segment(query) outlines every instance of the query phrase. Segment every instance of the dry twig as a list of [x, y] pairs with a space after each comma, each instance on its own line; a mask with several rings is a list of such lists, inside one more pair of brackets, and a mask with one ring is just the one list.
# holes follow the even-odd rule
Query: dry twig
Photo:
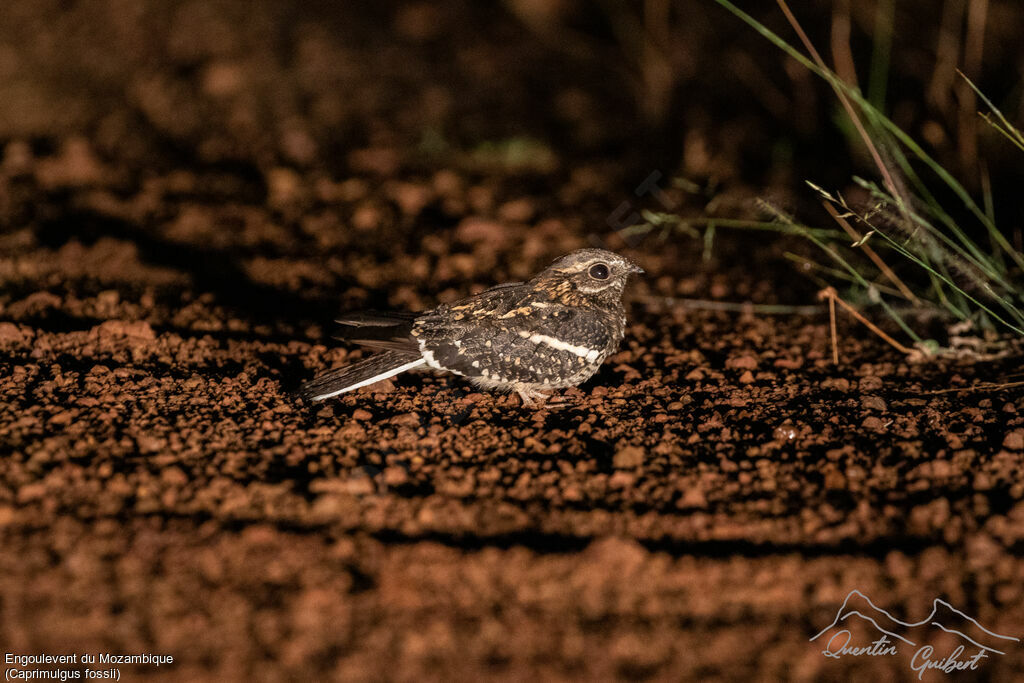
[[[916, 351], [901, 344], [870, 321], [852, 306], [841, 298], [833, 287], [827, 287], [818, 293], [819, 300], [829, 299], [830, 306], [839, 303], [844, 309], [876, 335], [902, 353], [909, 355], [919, 353]], [[833, 324], [832, 331], [834, 355], [834, 359], [838, 364], [838, 356], [835, 325]]]

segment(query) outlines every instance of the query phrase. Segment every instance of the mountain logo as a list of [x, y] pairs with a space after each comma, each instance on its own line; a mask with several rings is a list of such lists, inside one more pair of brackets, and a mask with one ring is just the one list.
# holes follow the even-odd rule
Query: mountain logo
[[1020, 638], [1000, 634], [985, 628], [976, 620], [941, 599], [933, 600], [931, 613], [923, 620], [916, 622], [901, 621], [885, 610], [877, 606], [860, 590], [851, 590], [831, 623], [809, 640], [823, 645], [822, 655], [835, 659], [846, 657], [888, 657], [904, 653], [910, 655], [910, 667], [921, 680], [925, 671], [932, 670], [948, 673], [980, 669], [983, 660], [993, 656], [1002, 655], [1020, 643]]

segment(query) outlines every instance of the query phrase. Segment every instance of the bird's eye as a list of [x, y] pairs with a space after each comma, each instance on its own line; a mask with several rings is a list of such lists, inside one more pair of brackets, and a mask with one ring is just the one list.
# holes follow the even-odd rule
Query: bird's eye
[[598, 263], [590, 266], [589, 273], [590, 277], [597, 280], [607, 280], [610, 274], [608, 265], [602, 263]]

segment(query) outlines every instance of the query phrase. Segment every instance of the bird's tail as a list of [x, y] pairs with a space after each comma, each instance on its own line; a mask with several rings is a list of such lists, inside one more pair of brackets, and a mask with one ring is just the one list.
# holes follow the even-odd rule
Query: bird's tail
[[305, 399], [312, 401], [320, 401], [391, 377], [426, 363], [422, 356], [394, 351], [386, 351], [372, 356], [357, 363], [327, 372], [302, 385], [300, 392]]
[[410, 353], [419, 355], [419, 344], [412, 334], [413, 325], [418, 315], [414, 313], [365, 311], [347, 314], [335, 321], [342, 326], [335, 332], [335, 338], [356, 343], [374, 348]]

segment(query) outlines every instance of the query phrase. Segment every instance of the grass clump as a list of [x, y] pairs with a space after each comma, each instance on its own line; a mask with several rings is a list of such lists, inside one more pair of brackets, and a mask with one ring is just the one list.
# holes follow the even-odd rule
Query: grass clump
[[[704, 219], [707, 229], [725, 226], [783, 230], [809, 239], [836, 265], [815, 267], [832, 278], [837, 276], [878, 302], [914, 342], [923, 342], [902, 311], [908, 307], [891, 305], [899, 298], [911, 308], [939, 308], [958, 320], [969, 321], [984, 329], [1003, 329], [1024, 336], [1024, 255], [1013, 246], [995, 222], [990, 196], [980, 205], [966, 188], [880, 109], [885, 96], [873, 72], [874, 91], [869, 98], [826, 66], [783, 0], [777, 2], [802, 41], [806, 54], [727, 0], [715, 0], [832, 87], [878, 172], [878, 179], [854, 178], [871, 200], [855, 207], [842, 194], [808, 183], [841, 229], [812, 229], [771, 206], [772, 222], [743, 225], [739, 222]], [[961, 75], [989, 110], [983, 117], [1012, 144], [1024, 151], [1024, 136], [974, 84]], [[665, 215], [647, 215], [648, 225], [664, 227], [671, 222]], [[679, 219], [676, 225], [693, 230], [694, 222]], [[947, 196], [954, 207], [949, 211], [937, 197]], [[988, 237], [983, 246], [978, 237]]]

